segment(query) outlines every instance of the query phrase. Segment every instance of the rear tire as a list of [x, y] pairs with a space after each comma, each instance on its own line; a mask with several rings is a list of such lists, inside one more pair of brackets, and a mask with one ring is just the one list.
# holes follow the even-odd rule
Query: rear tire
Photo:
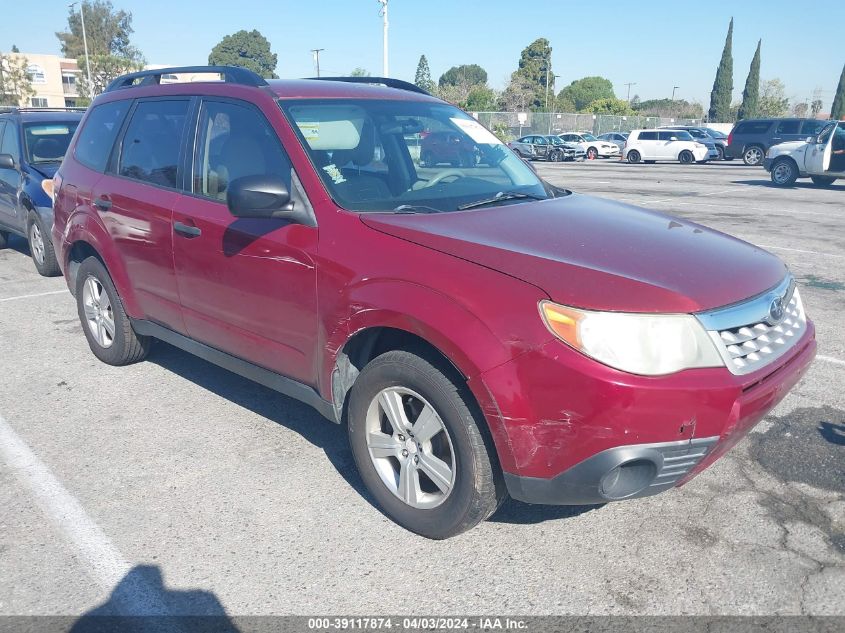
[[814, 184], [818, 186], [828, 186], [832, 184], [836, 181], [836, 177], [822, 176], [811, 176], [811, 179]]
[[627, 156], [628, 163], [635, 164], [641, 162], [641, 154], [636, 150], [630, 150]]
[[720, 145], [717, 145], [716, 148], [718, 155], [717, 160], [722, 161], [726, 160], [724, 148]]
[[691, 164], [695, 162], [695, 158], [692, 152], [688, 150], [683, 150], [679, 155], [678, 159], [681, 164]]
[[27, 226], [27, 237], [33, 262], [39, 274], [46, 277], [52, 277], [60, 275], [61, 271], [54, 250], [50, 234], [46, 231], [40, 217], [34, 212], [29, 215]]
[[751, 146], [746, 148], [743, 154], [743, 162], [749, 166], [757, 166], [761, 164], [764, 155], [761, 147], [757, 146]]
[[799, 171], [795, 162], [789, 158], [779, 158], [773, 164], [771, 170], [771, 181], [776, 185], [786, 187], [790, 187], [794, 185], [799, 175]]
[[363, 369], [352, 388], [349, 407], [348, 430], [351, 449], [362, 480], [386, 515], [404, 528], [431, 539], [445, 539], [470, 529], [495, 511], [505, 494], [492, 445], [485, 440], [483, 419], [475, 410], [466, 387], [451, 379], [433, 362], [406, 351], [391, 351], [377, 357]]
[[151, 341], [149, 337], [136, 335], [115, 287], [104, 265], [96, 257], [87, 257], [78, 268], [76, 279], [76, 296], [79, 318], [90, 347], [95, 356], [107, 364], [118, 366], [127, 365], [143, 360], [149, 352]]

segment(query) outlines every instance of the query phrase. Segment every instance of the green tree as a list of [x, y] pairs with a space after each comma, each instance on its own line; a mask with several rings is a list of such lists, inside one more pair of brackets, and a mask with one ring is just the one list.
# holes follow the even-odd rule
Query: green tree
[[595, 114], [618, 115], [629, 115], [635, 113], [625, 100], [619, 99], [615, 98], [606, 98], [598, 99], [589, 104], [582, 111]]
[[357, 67], [350, 72], [350, 76], [355, 77], [370, 77], [371, 73], [367, 70], [361, 67]]
[[831, 118], [839, 120], [845, 118], [845, 65], [843, 68], [834, 98], [831, 110]]
[[792, 115], [799, 118], [803, 118], [807, 117], [809, 110], [809, 105], [805, 102], [800, 102], [793, 105], [792, 111]]
[[608, 79], [598, 76], [590, 76], [574, 81], [560, 91], [558, 96], [559, 108], [562, 112], [568, 109], [561, 105], [571, 103], [576, 110], [580, 111], [585, 109], [592, 103], [598, 100], [609, 99], [616, 99], [612, 83]]
[[235, 33], [225, 36], [212, 50], [208, 58], [209, 65], [226, 65], [242, 67], [252, 71], [265, 78], [277, 78], [275, 71], [277, 64], [277, 55], [272, 53], [269, 41], [257, 30], [248, 31], [241, 30]]
[[439, 78], [438, 85], [441, 87], [448, 85], [464, 88], [469, 88], [480, 85], [486, 85], [488, 76], [487, 73], [483, 68], [476, 64], [454, 66], [448, 70]]
[[772, 79], [761, 82], [760, 96], [758, 107], [758, 116], [765, 117], [778, 117], [785, 116], [789, 110], [789, 99], [785, 97], [785, 88], [783, 83], [778, 79]]
[[[112, 80], [124, 74], [138, 71], [143, 69], [144, 65], [143, 61], [137, 61], [112, 55], [90, 55], [89, 58], [82, 57], [77, 60], [80, 71], [78, 83], [79, 94], [85, 96], [90, 95], [95, 96], [103, 92]], [[89, 63], [91, 80], [89, 86], [88, 77]]]
[[419, 87], [429, 93], [433, 94], [436, 90], [436, 86], [433, 80], [432, 80], [428, 61], [425, 55], [421, 55], [417, 68], [414, 83]]
[[522, 51], [517, 70], [512, 74], [510, 82], [502, 99], [507, 103], [525, 103], [520, 109], [527, 109], [538, 111], [546, 109], [547, 105], [547, 96], [549, 101], [548, 106], [552, 107], [554, 96], [554, 74], [551, 63], [552, 48], [546, 38], [538, 38]]
[[731, 18], [720, 63], [717, 70], [711, 94], [710, 106], [708, 116], [710, 121], [727, 121], [731, 114], [730, 110], [733, 90], [733, 71], [732, 48], [733, 18]]
[[0, 105], [13, 106], [26, 105], [30, 97], [35, 94], [29, 74], [27, 73], [28, 61], [25, 57], [15, 54], [4, 55], [0, 52]]
[[20, 51], [18, 47], [14, 44], [13, 44], [11, 48], [11, 52], [14, 53], [20, 53]]
[[477, 86], [470, 91], [463, 107], [467, 110], [473, 112], [487, 112], [496, 110], [497, 98], [496, 92], [492, 89], [486, 86]]
[[638, 113], [651, 116], [697, 119], [702, 118], [704, 113], [703, 108], [700, 103], [687, 101], [682, 99], [676, 99], [665, 98], [661, 99], [653, 99], [640, 102], [635, 109]]
[[757, 111], [759, 98], [760, 78], [760, 66], [761, 40], [758, 40], [758, 44], [751, 63], [742, 97], [742, 104], [737, 114], [739, 119], [745, 119], [757, 116]]

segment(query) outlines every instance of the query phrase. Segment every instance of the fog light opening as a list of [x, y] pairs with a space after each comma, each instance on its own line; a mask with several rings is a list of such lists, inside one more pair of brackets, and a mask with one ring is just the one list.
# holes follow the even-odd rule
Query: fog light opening
[[657, 468], [653, 462], [645, 459], [638, 459], [621, 464], [608, 472], [603, 476], [600, 482], [599, 492], [604, 497], [612, 500], [621, 499], [637, 494], [650, 485], [656, 476]]

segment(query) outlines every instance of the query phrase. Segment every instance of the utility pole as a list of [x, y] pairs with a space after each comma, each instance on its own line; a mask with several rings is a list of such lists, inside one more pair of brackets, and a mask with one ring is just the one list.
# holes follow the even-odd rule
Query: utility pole
[[388, 17], [388, 0], [377, 0], [381, 6], [380, 14], [383, 19], [383, 77], [389, 77], [388, 48], [388, 30], [389, 26]]
[[627, 86], [627, 97], [626, 101], [630, 104], [630, 94], [631, 86], [633, 85], [637, 85], [637, 83], [635, 82], [630, 82], [625, 84], [623, 84]]
[[312, 54], [313, 54], [316, 66], [317, 77], [320, 78], [320, 64], [319, 57], [320, 53], [326, 49], [320, 48], [318, 49], [311, 49]]
[[85, 53], [89, 98], [93, 98], [93, 87], [91, 79], [91, 64], [88, 51], [84, 15], [84, 0], [83, 3], [77, 2], [72, 2], [69, 6], [72, 10], [75, 5], [80, 4], [80, 14], [83, 37], [84, 53]]
[[676, 89], [680, 88], [678, 87], [680, 86], [673, 86], [672, 97], [671, 96], [671, 101], [674, 101], [675, 93]]

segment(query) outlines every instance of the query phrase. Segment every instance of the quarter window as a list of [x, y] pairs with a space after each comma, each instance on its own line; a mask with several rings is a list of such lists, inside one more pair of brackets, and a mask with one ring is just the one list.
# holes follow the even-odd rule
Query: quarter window
[[177, 187], [177, 175], [181, 142], [188, 111], [189, 100], [156, 100], [139, 103], [133, 114], [123, 139], [121, 155], [118, 167], [119, 175], [161, 186], [173, 188]]
[[739, 124], [735, 130], [735, 135], [741, 135], [764, 134], [768, 131], [772, 123], [771, 121], [748, 121]]
[[252, 107], [228, 102], [205, 101], [200, 111], [193, 171], [193, 193], [216, 200], [225, 201], [228, 186], [236, 179], [248, 176], [273, 174], [282, 177], [289, 189], [291, 185], [291, 164], [280, 143], [276, 134], [264, 117]]
[[74, 154], [77, 160], [88, 167], [101, 172], [105, 170], [115, 140], [119, 132], [122, 122], [131, 103], [130, 101], [116, 101], [96, 106], [88, 113], [83, 127], [76, 142]]

